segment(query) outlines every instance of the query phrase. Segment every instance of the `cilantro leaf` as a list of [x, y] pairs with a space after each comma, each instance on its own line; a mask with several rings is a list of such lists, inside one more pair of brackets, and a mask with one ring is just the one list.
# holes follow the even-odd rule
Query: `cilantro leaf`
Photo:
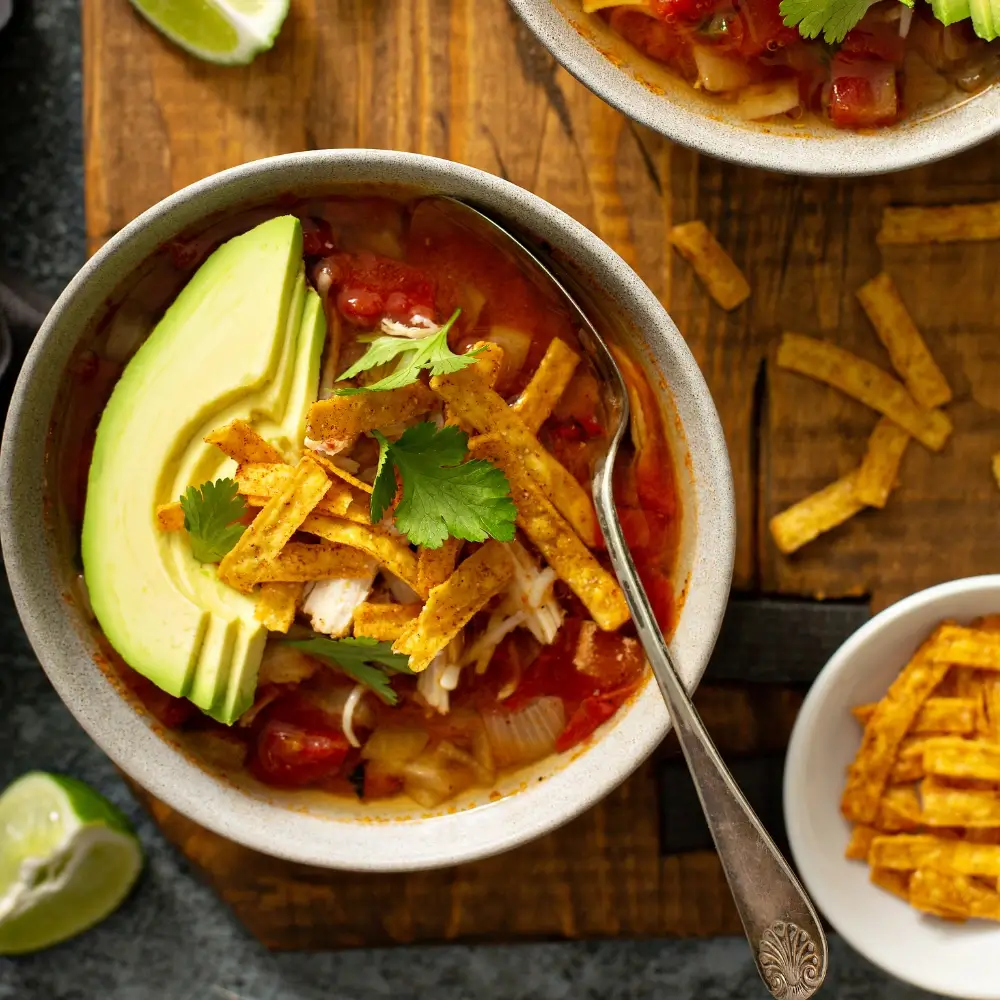
[[825, 41], [830, 44], [842, 42], [849, 31], [857, 25], [877, 0], [781, 0], [779, 8], [784, 24], [789, 27], [798, 26], [801, 35], [806, 38], [815, 38], [822, 34]]
[[491, 537], [503, 541], [514, 540], [516, 509], [510, 494], [510, 486], [502, 470], [483, 460], [464, 461], [468, 440], [467, 434], [453, 425], [439, 429], [430, 421], [409, 427], [396, 442], [390, 442], [377, 431], [373, 432], [380, 445], [380, 460], [372, 495], [371, 523], [379, 522], [396, 493], [395, 468], [399, 471], [402, 482], [402, 495], [394, 514], [395, 525], [414, 544], [437, 549], [449, 536], [479, 542]]
[[229, 477], [206, 482], [197, 487], [188, 487], [179, 500], [184, 513], [184, 526], [190, 537], [191, 548], [195, 559], [203, 563], [217, 563], [234, 547], [246, 529], [245, 525], [237, 523], [246, 513], [248, 508], [243, 498], [239, 496], [237, 483]]
[[454, 373], [473, 363], [475, 356], [481, 352], [482, 347], [460, 356], [453, 354], [447, 343], [448, 334], [460, 314], [457, 309], [440, 330], [425, 337], [416, 339], [382, 336], [371, 338], [369, 350], [339, 377], [338, 381], [353, 377], [362, 372], [387, 363], [398, 356], [400, 362], [392, 373], [369, 386], [340, 388], [335, 390], [336, 395], [350, 395], [401, 388], [417, 381], [420, 371], [428, 369], [432, 376]]
[[365, 637], [334, 639], [316, 636], [307, 640], [290, 641], [285, 644], [334, 665], [358, 683], [367, 687], [387, 704], [396, 705], [398, 696], [389, 683], [389, 673], [411, 673], [408, 664], [409, 656], [392, 652], [391, 643], [378, 641]]

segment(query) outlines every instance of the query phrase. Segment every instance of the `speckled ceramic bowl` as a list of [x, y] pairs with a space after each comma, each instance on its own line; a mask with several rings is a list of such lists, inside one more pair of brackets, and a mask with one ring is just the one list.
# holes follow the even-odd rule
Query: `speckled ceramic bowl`
[[590, 291], [600, 320], [656, 375], [651, 384], [668, 386], [664, 396], [683, 508], [682, 542], [675, 586], [683, 604], [672, 645], [684, 681], [693, 688], [705, 669], [726, 606], [733, 558], [734, 526], [731, 476], [723, 434], [704, 380], [688, 348], [658, 301], [621, 259], [583, 226], [528, 192], [488, 174], [444, 161], [404, 153], [336, 149], [261, 160], [205, 179], [154, 206], [110, 240], [70, 283], [42, 327], [17, 383], [0, 454], [3, 490], [0, 517], [4, 558], [19, 612], [43, 667], [75, 717], [115, 762], [156, 796], [203, 825], [257, 850], [307, 863], [362, 870], [400, 870], [444, 866], [508, 849], [568, 821], [625, 779], [664, 736], [669, 721], [655, 685], [649, 684], [584, 748], [505, 778], [498, 797], [477, 791], [431, 815], [396, 803], [365, 806], [313, 792], [281, 793], [201, 760], [191, 746], [161, 731], [142, 708], [126, 699], [101, 666], [96, 629], [75, 593], [77, 539], [60, 515], [57, 430], [71, 356], [126, 289], [138, 289], [146, 261], [166, 242], [290, 193], [308, 197], [375, 183], [465, 198], [511, 220], [548, 243]]
[[636, 121], [673, 140], [716, 157], [744, 165], [793, 174], [828, 176], [870, 175], [901, 170], [940, 160], [1000, 134], [1000, 86], [992, 87], [973, 97], [950, 97], [895, 126], [867, 132], [842, 131], [821, 122], [746, 122], [731, 115], [724, 104], [694, 89], [625, 42], [597, 14], [583, 14], [580, 0], [509, 0], [529, 28], [563, 66], [593, 92]]

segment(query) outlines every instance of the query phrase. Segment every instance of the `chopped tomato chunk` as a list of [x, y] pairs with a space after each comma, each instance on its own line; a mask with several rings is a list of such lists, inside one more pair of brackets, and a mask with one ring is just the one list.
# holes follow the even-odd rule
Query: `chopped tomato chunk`
[[565, 729], [556, 741], [556, 752], [563, 752], [587, 739], [603, 723], [613, 716], [620, 705], [613, 699], [603, 698], [594, 696], [584, 700], [570, 718]]
[[435, 314], [435, 284], [424, 271], [402, 262], [367, 251], [354, 254], [335, 254], [325, 260], [332, 277], [331, 295], [335, 292], [337, 308], [347, 321], [357, 326], [370, 327], [383, 317], [402, 322], [410, 322], [417, 314], [432, 318]]
[[351, 747], [336, 721], [322, 711], [310, 706], [293, 694], [278, 700], [262, 712], [256, 731], [253, 751], [250, 761], [250, 771], [260, 780], [272, 785], [291, 787], [308, 785], [333, 776], [344, 765]]
[[652, 0], [651, 10], [655, 17], [667, 22], [676, 21], [700, 22], [710, 15], [717, 5], [717, 0]]
[[738, 51], [743, 55], [749, 57], [775, 52], [800, 43], [801, 37], [797, 28], [785, 26], [779, 7], [780, 0], [738, 0], [737, 4], [743, 24], [742, 40]]
[[900, 111], [894, 67], [889, 63], [839, 57], [833, 63], [833, 78], [830, 95], [829, 114], [834, 124], [843, 127], [871, 127], [892, 124], [898, 119]]

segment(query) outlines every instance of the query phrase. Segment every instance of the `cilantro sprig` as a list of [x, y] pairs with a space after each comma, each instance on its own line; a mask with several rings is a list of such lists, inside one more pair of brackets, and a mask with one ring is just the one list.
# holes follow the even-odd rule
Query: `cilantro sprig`
[[317, 636], [306, 640], [287, 641], [287, 645], [333, 665], [357, 682], [369, 688], [373, 693], [390, 706], [397, 704], [398, 698], [389, 681], [389, 675], [393, 673], [410, 674], [407, 655], [392, 652], [391, 644], [364, 637], [350, 637], [339, 639], [331, 639]]
[[203, 483], [197, 487], [188, 487], [179, 500], [184, 514], [184, 526], [189, 535], [193, 557], [201, 563], [217, 563], [234, 547], [246, 529], [245, 525], [237, 523], [247, 512], [248, 506], [238, 492], [238, 485], [233, 479], [225, 478]]
[[420, 371], [427, 369], [434, 376], [454, 373], [474, 363], [475, 356], [482, 351], [481, 347], [462, 355], [455, 355], [448, 346], [447, 336], [462, 310], [457, 309], [440, 330], [417, 339], [384, 335], [358, 339], [370, 344], [365, 354], [336, 380], [342, 381], [399, 358], [399, 363], [391, 374], [368, 386], [336, 388], [334, 394], [343, 396], [401, 388], [417, 381]]
[[516, 508], [511, 497], [509, 483], [501, 470], [483, 460], [466, 460], [468, 435], [455, 426], [438, 427], [429, 421], [407, 428], [397, 441], [391, 442], [377, 431], [373, 432], [380, 445], [380, 455], [371, 500], [371, 521], [378, 524], [397, 493], [396, 469], [402, 482], [402, 494], [394, 512], [395, 526], [414, 544], [432, 548], [439, 548], [449, 536], [480, 543], [490, 536], [504, 542], [514, 540]]
[[[779, 7], [785, 25], [789, 27], [798, 26], [801, 36], [811, 39], [822, 35], [825, 42], [832, 44], [842, 42], [849, 31], [857, 25], [877, 0], [781, 0]], [[915, 0], [899, 0], [912, 9]]]

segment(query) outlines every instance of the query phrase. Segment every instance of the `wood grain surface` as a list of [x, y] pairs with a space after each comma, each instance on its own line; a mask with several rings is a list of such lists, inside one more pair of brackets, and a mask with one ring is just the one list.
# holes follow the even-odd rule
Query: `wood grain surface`
[[[957, 576], [993, 571], [1000, 565], [999, 495], [990, 474], [989, 455], [1000, 448], [1000, 286], [994, 278], [1000, 248], [990, 244], [878, 249], [873, 242], [882, 206], [1000, 198], [1000, 144], [990, 144], [946, 163], [896, 176], [856, 180], [801, 179], [739, 168], [700, 156], [632, 123], [591, 95], [552, 60], [500, 0], [293, 0], [290, 17], [274, 49], [246, 68], [224, 69], [196, 62], [158, 36], [123, 0], [84, 0], [87, 224], [92, 250], [155, 201], [204, 175], [257, 157], [310, 148], [365, 146], [410, 150], [446, 157], [504, 176], [546, 198], [600, 235], [626, 259], [667, 306], [706, 375], [722, 418], [734, 468], [739, 536], [734, 585], [744, 591], [823, 597], [869, 594], [876, 609], [927, 585]], [[222, 841], [155, 802], [149, 803], [161, 824], [259, 938], [273, 947], [302, 948], [394, 942], [564, 936], [737, 933], [740, 927], [714, 855], [658, 856], [654, 771], [648, 764], [608, 800], [556, 834], [500, 858], [437, 873], [385, 877], [322, 873], [264, 858]], [[768, 364], [783, 329], [829, 338], [886, 367], [889, 363], [855, 299], [855, 290], [883, 266], [889, 271], [955, 390], [953, 439], [940, 456], [912, 444], [888, 508], [864, 513], [791, 558], [779, 555], [766, 532], [767, 518], [838, 476], [859, 461], [876, 415], [835, 392]], [[752, 299], [730, 316], [717, 309], [665, 239], [671, 223], [703, 218], [751, 279]], [[717, 688], [701, 691], [700, 702], [721, 745], [733, 752], [754, 752], [785, 736], [793, 712], [774, 723], [774, 701], [795, 706], [794, 694]]]

